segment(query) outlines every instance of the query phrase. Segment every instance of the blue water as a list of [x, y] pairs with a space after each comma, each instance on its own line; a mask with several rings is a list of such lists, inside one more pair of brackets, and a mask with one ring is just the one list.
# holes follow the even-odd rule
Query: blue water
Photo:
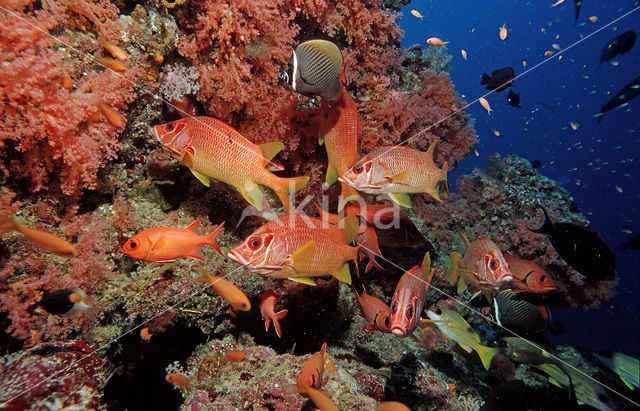
[[[468, 155], [458, 166], [449, 180], [470, 172], [474, 167], [484, 168], [488, 157], [496, 152], [502, 155], [513, 153], [526, 159], [542, 161], [541, 173], [560, 182], [571, 194], [595, 230], [615, 253], [619, 283], [615, 299], [595, 310], [556, 309], [551, 315], [565, 324], [565, 332], [559, 336], [548, 336], [556, 344], [578, 344], [590, 350], [619, 350], [638, 357], [640, 350], [640, 250], [620, 250], [621, 244], [640, 232], [639, 200], [640, 196], [640, 96], [626, 107], [608, 112], [600, 125], [593, 117], [611, 97], [640, 74], [640, 43], [627, 54], [614, 58], [618, 66], [606, 62], [598, 69], [601, 50], [610, 39], [629, 29], [640, 31], [640, 9], [568, 49], [572, 45], [637, 7], [633, 1], [584, 1], [579, 20], [574, 27], [574, 0], [568, 0], [554, 8], [548, 7], [555, 1], [453, 0], [441, 2], [414, 1], [404, 9], [400, 23], [405, 32], [404, 47], [419, 43], [426, 47], [426, 39], [434, 36], [450, 42], [447, 49], [453, 56], [451, 76], [458, 92], [469, 103], [488, 92], [479, 82], [483, 73], [511, 65], [521, 77], [516, 79], [511, 89], [521, 94], [521, 109], [506, 105], [508, 90], [486, 96], [495, 111], [490, 116], [477, 102], [466, 110], [474, 119], [479, 141], [476, 146], [481, 156]], [[508, 30], [508, 39], [500, 41], [497, 30], [504, 22]], [[564, 50], [562, 62], [558, 60], [558, 51], [551, 47], [555, 42]], [[418, 9], [425, 18], [420, 20], [409, 13], [411, 9]], [[533, 68], [547, 58], [544, 54], [548, 49], [555, 53], [547, 62]], [[535, 110], [539, 103], [551, 105], [553, 110]], [[462, 59], [461, 48], [468, 52], [468, 61]], [[570, 122], [580, 124], [576, 132], [571, 128]], [[597, 16], [597, 22], [589, 22], [589, 16]], [[500, 130], [501, 136], [495, 136], [492, 130]], [[527, 69], [523, 68], [522, 60], [527, 59]], [[633, 230], [632, 235], [620, 230]]]

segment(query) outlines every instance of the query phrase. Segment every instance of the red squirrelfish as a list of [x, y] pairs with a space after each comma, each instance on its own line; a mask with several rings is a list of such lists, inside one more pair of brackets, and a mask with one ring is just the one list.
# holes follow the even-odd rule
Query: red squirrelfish
[[557, 288], [552, 278], [543, 268], [531, 261], [518, 258], [505, 252], [504, 257], [509, 266], [509, 269], [513, 276], [513, 287], [518, 290], [526, 291], [532, 293], [546, 293], [556, 291]]
[[296, 380], [298, 388], [302, 395], [306, 397], [302, 389], [302, 384], [306, 384], [306, 385], [316, 389], [321, 387], [325, 365], [325, 362], [329, 360], [329, 356], [326, 352], [326, 342], [323, 343], [320, 351], [314, 354], [306, 361], [299, 374]]
[[262, 226], [247, 237], [244, 242], [229, 251], [228, 257], [247, 268], [251, 272], [273, 278], [290, 279], [315, 286], [312, 277], [331, 275], [344, 282], [351, 284], [351, 277], [349, 269], [349, 260], [357, 264], [357, 257], [360, 246], [353, 247], [349, 246], [357, 234], [358, 226], [358, 217], [348, 216], [341, 222], [342, 229], [319, 219], [297, 214], [282, 215]]
[[373, 331], [378, 330], [387, 333], [392, 331], [389, 326], [390, 310], [389, 306], [377, 298], [370, 295], [364, 290], [360, 296], [354, 287], [353, 289], [357, 302], [361, 309], [361, 315], [368, 321], [368, 330]]
[[69, 257], [73, 257], [77, 256], [77, 252], [74, 246], [68, 242], [46, 231], [26, 226], [18, 223], [11, 217], [3, 215], [0, 215], [0, 235], [12, 231], [16, 231], [23, 235], [28, 240], [32, 243], [38, 246], [61, 256]]
[[281, 178], [267, 170], [267, 166], [272, 158], [285, 147], [282, 142], [265, 143], [258, 146], [248, 140], [228, 124], [211, 117], [200, 116], [186, 118], [154, 127], [153, 132], [157, 139], [206, 186], [210, 186], [210, 177], [234, 186], [244, 197], [251, 204], [258, 210], [262, 210], [264, 194], [260, 186], [266, 186], [275, 191], [286, 210], [291, 211], [289, 194], [303, 187], [308, 181], [309, 177]]
[[214, 248], [222, 254], [215, 240], [222, 232], [224, 221], [214, 232], [207, 236], [201, 236], [197, 229], [200, 220], [197, 220], [186, 228], [178, 227], [169, 227], [163, 226], [150, 228], [139, 233], [123, 245], [123, 252], [130, 257], [140, 260], [156, 262], [172, 262], [175, 258], [182, 257], [190, 257], [203, 260], [199, 250], [202, 245], [208, 245]]
[[421, 151], [402, 146], [379, 147], [363, 157], [348, 170], [339, 177], [340, 181], [360, 191], [370, 194], [387, 194], [398, 205], [410, 208], [411, 203], [408, 193], [427, 193], [440, 202], [439, 188], [442, 183], [445, 198], [448, 194], [447, 175], [448, 167], [446, 161], [441, 169], [436, 166], [432, 158], [437, 141], [433, 141], [427, 152]]
[[275, 310], [275, 305], [277, 301], [277, 294], [272, 290], [264, 290], [260, 297], [261, 302], [260, 307], [260, 313], [265, 322], [265, 331], [269, 332], [269, 327], [272, 321], [273, 322], [274, 328], [278, 337], [281, 337], [282, 333], [281, 326], [279, 320], [285, 318], [288, 313], [288, 310], [284, 309], [276, 313]]
[[200, 271], [201, 275], [200, 277], [193, 280], [199, 282], [208, 283], [225, 301], [229, 303], [234, 310], [247, 311], [251, 311], [251, 305], [249, 300], [245, 294], [236, 286], [225, 278], [217, 276], [213, 276], [206, 271], [200, 264], [196, 264], [196, 268]]
[[458, 284], [458, 293], [462, 293], [467, 286], [470, 286], [473, 291], [482, 291], [488, 301], [492, 301], [492, 297], [503, 287], [511, 285], [513, 280], [513, 276], [509, 270], [508, 265], [502, 253], [496, 244], [491, 240], [487, 238], [476, 239], [472, 244], [465, 235], [461, 233], [466, 246], [466, 250], [463, 259], [455, 252], [452, 253], [450, 259], [450, 266], [446, 276], [449, 281], [453, 286], [460, 276]]
[[393, 248], [410, 247], [416, 244], [424, 243], [428, 251], [434, 252], [433, 246], [425, 239], [411, 220], [396, 207], [380, 204], [366, 204], [354, 203], [346, 206], [341, 215], [328, 213], [317, 204], [316, 205], [321, 219], [328, 221], [335, 225], [342, 215], [356, 215], [367, 222], [361, 225], [355, 240], [357, 244], [361, 245], [361, 257], [366, 256], [370, 259], [366, 269], [366, 273], [373, 267], [381, 268], [375, 260], [376, 255], [382, 257], [379, 246], [391, 247]]
[[[336, 100], [321, 99], [320, 103], [321, 113], [321, 119], [319, 129], [319, 143], [325, 145], [328, 157], [328, 167], [324, 186], [330, 186], [358, 160], [359, 156], [357, 147], [358, 143], [358, 114], [355, 102], [346, 89], [342, 88], [340, 95]], [[356, 190], [342, 183], [342, 189], [339, 201], [338, 211], [342, 210], [347, 202], [355, 200], [359, 197]]]
[[299, 391], [302, 396], [306, 398], [310, 398], [318, 409], [318, 410], [323, 411], [341, 411], [330, 398], [324, 393], [322, 391], [309, 386], [309, 385], [303, 383], [299, 385]]
[[430, 266], [430, 257], [428, 252], [424, 257], [421, 267], [415, 266], [403, 275], [397, 285], [391, 304], [391, 314], [389, 326], [393, 334], [400, 337], [405, 337], [411, 334], [417, 326], [426, 300], [429, 285], [434, 273], [433, 269], [427, 278]]

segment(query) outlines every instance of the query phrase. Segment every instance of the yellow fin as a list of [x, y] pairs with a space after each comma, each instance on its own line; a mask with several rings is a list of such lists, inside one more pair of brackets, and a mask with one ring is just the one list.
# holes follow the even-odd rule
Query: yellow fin
[[311, 240], [305, 244], [297, 249], [292, 255], [293, 262], [293, 266], [294, 270], [298, 271], [298, 269], [301, 265], [305, 265], [309, 263], [312, 259], [314, 250], [315, 240]]
[[350, 215], [342, 219], [338, 224], [339, 228], [341, 229], [344, 235], [346, 244], [350, 244], [353, 242], [357, 235], [359, 227], [359, 218], [355, 215]]
[[309, 285], [313, 286], [317, 285], [316, 284], [311, 277], [291, 277], [287, 279], [294, 281]]
[[244, 188], [238, 188], [239, 191], [247, 201], [257, 209], [262, 211], [263, 204], [263, 200], [264, 194], [262, 190], [258, 185], [248, 182]]
[[435, 140], [429, 147], [426, 153], [425, 154], [429, 159], [429, 160], [433, 161], [433, 156], [438, 140]]
[[327, 171], [325, 179], [325, 184], [324, 182], [325, 187], [329, 187], [330, 186], [336, 182], [338, 178], [338, 176], [334, 168], [330, 165], [328, 165]]
[[466, 248], [468, 249], [471, 243], [470, 242], [468, 238], [464, 233], [460, 231], [459, 233], [463, 240]]
[[339, 198], [338, 211], [339, 212], [343, 210], [347, 203], [355, 201], [360, 197], [358, 193], [354, 188], [347, 185], [341, 182], [341, 193]]
[[346, 283], [346, 284], [351, 285], [351, 277], [348, 263], [345, 263], [340, 271], [334, 272], [332, 273], [332, 277], [333, 276], [339, 280]]
[[404, 183], [405, 180], [409, 177], [410, 177], [410, 170], [406, 170], [392, 177], [391, 178], [392, 183]]
[[472, 348], [466, 345], [461, 345], [463, 344], [458, 343], [459, 346], [467, 352], [470, 353], [474, 350]]
[[210, 178], [207, 176], [201, 173], [194, 170], [195, 169], [190, 169], [193, 175], [207, 187], [210, 187]]
[[403, 207], [410, 208], [412, 208], [411, 201], [409, 195], [405, 193], [391, 193], [393, 194], [388, 194], [392, 201], [397, 204]]
[[430, 254], [431, 253], [427, 252], [424, 257], [421, 265], [421, 269], [425, 274], [428, 272], [431, 265], [431, 259]]
[[467, 287], [467, 284], [463, 277], [460, 277], [458, 283], [457, 289], [457, 293], [458, 295], [462, 294]]
[[445, 277], [451, 285], [454, 285], [458, 279], [459, 274], [458, 267], [460, 260], [460, 255], [456, 252], [452, 252], [450, 255], [450, 261], [448, 269]]
[[496, 348], [478, 345], [477, 351], [480, 358], [485, 369], [489, 370], [491, 364], [492, 358], [500, 351]]
[[278, 179], [276, 183], [271, 187], [275, 191], [284, 207], [287, 213], [292, 213], [293, 211], [289, 198], [289, 194], [298, 190], [305, 186], [308, 181], [310, 177], [304, 176], [289, 178], [280, 178], [274, 175]]
[[268, 162], [274, 157], [281, 151], [282, 151], [285, 145], [281, 142], [269, 142], [258, 145], [258, 146], [261, 151], [264, 158]]

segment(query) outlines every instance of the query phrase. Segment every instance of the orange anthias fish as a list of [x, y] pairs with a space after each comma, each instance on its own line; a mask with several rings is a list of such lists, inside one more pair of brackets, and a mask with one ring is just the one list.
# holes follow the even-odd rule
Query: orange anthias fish
[[232, 362], [241, 362], [245, 360], [246, 359], [246, 355], [242, 351], [236, 350], [232, 350], [228, 352], [227, 352], [225, 356], [226, 359]]
[[353, 289], [356, 299], [356, 300], [361, 309], [361, 314], [368, 322], [368, 326], [367, 330], [372, 331], [376, 331], [376, 330], [387, 333], [392, 332], [389, 326], [390, 310], [389, 306], [377, 298], [370, 295], [364, 289], [360, 296], [355, 288]]
[[382, 147], [374, 150], [362, 158], [341, 176], [338, 180], [368, 194], [387, 194], [396, 204], [410, 208], [412, 204], [407, 193], [427, 193], [440, 202], [439, 187], [442, 182], [445, 196], [448, 196], [447, 173], [447, 163], [445, 162], [442, 169], [437, 168], [433, 160], [433, 155], [437, 141], [433, 141], [427, 152], [423, 152], [402, 146], [396, 146]]
[[185, 375], [181, 373], [170, 373], [165, 376], [165, 380], [171, 384], [175, 386], [184, 387], [188, 385], [189, 383], [189, 378]]
[[502, 253], [496, 244], [491, 240], [487, 238], [480, 238], [471, 243], [465, 235], [461, 233], [463, 239], [466, 246], [466, 250], [462, 260], [457, 252], [453, 252], [450, 257], [450, 266], [446, 276], [449, 281], [452, 285], [459, 279], [458, 286], [458, 293], [462, 293], [467, 286], [470, 286], [473, 291], [482, 291], [489, 301], [492, 301], [492, 297], [503, 287], [511, 285], [513, 279], [513, 275], [509, 270], [508, 265]]
[[260, 297], [261, 302], [260, 307], [260, 313], [265, 322], [265, 331], [269, 331], [270, 324], [273, 322], [274, 328], [278, 337], [281, 337], [282, 333], [281, 326], [279, 320], [285, 318], [288, 313], [288, 310], [284, 309], [276, 313], [275, 310], [275, 305], [277, 301], [277, 294], [272, 290], [264, 290]]
[[125, 51], [120, 47], [105, 41], [102, 44], [105, 49], [108, 52], [115, 58], [121, 61], [126, 61], [129, 59], [128, 58]]
[[308, 181], [308, 177], [283, 178], [275, 175], [266, 169], [270, 160], [285, 147], [282, 142], [266, 143], [258, 146], [248, 140], [228, 124], [211, 117], [201, 116], [185, 118], [154, 127], [153, 132], [157, 139], [206, 186], [210, 186], [210, 177], [234, 186], [255, 209], [262, 210], [264, 192], [259, 186], [265, 186], [274, 190], [287, 211], [291, 211], [289, 194], [303, 187]]
[[448, 42], [442, 42], [444, 41], [436, 37], [432, 37], [427, 39], [427, 44], [434, 46], [445, 46], [446, 49], [446, 44], [450, 43]]
[[391, 314], [389, 326], [393, 334], [399, 337], [405, 337], [411, 334], [417, 326], [426, 300], [429, 285], [435, 270], [431, 270], [428, 278], [427, 275], [431, 263], [429, 253], [426, 253], [421, 266], [415, 266], [403, 275], [397, 285], [391, 303]]
[[507, 37], [508, 35], [508, 31], [506, 27], [506, 23], [499, 28], [499, 38], [504, 41]]
[[186, 228], [178, 227], [169, 227], [163, 226], [150, 228], [139, 233], [124, 244], [123, 251], [126, 255], [139, 260], [155, 262], [172, 262], [175, 258], [182, 257], [190, 257], [203, 260], [199, 250], [202, 245], [208, 245], [214, 248], [222, 254], [215, 240], [222, 232], [224, 221], [214, 232], [207, 236], [201, 236], [198, 232], [197, 227], [200, 221], [197, 220]]
[[16, 231], [23, 235], [28, 240], [32, 243], [46, 250], [65, 257], [73, 257], [77, 256], [77, 252], [74, 246], [68, 242], [46, 231], [26, 226], [18, 223], [11, 217], [3, 215], [0, 215], [0, 235], [12, 231]]
[[230, 304], [233, 309], [243, 311], [251, 311], [251, 305], [249, 300], [245, 294], [236, 286], [225, 278], [217, 276], [213, 276], [206, 271], [200, 264], [196, 264], [196, 266], [202, 275], [194, 281], [207, 283], [211, 285], [214, 290], [227, 302]]
[[297, 387], [302, 396], [306, 397], [305, 393], [303, 390], [303, 385], [318, 389], [322, 384], [323, 376], [325, 365], [330, 359], [329, 355], [326, 352], [326, 341], [322, 346], [320, 351], [314, 354], [306, 361], [299, 374], [296, 380]]
[[348, 215], [342, 222], [342, 229], [325, 221], [303, 215], [282, 215], [262, 226], [247, 237], [244, 242], [229, 251], [228, 257], [247, 268], [250, 272], [269, 277], [282, 279], [286, 278], [315, 286], [312, 277], [331, 275], [344, 282], [351, 284], [351, 277], [349, 269], [349, 261], [356, 263], [360, 246], [353, 247], [349, 246], [357, 234], [358, 226], [358, 217]]
[[[321, 99], [320, 104], [321, 110], [319, 132], [319, 143], [325, 145], [328, 157], [328, 167], [325, 182], [326, 187], [331, 185], [358, 160], [358, 114], [355, 102], [344, 86], [339, 96], [336, 100]], [[342, 189], [339, 201], [338, 211], [342, 210], [347, 202], [355, 200], [359, 197], [357, 192], [352, 188], [342, 183]]]
[[557, 288], [552, 278], [543, 268], [531, 261], [518, 258], [505, 252], [504, 257], [509, 266], [509, 269], [513, 276], [513, 287], [518, 290], [526, 291], [532, 293], [546, 293], [556, 291]]

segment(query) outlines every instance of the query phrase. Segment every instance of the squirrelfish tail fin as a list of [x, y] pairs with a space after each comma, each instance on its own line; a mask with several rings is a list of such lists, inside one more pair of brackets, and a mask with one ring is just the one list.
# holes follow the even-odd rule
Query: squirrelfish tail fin
[[459, 275], [458, 267], [460, 260], [460, 255], [456, 252], [452, 252], [450, 255], [450, 261], [448, 269], [445, 277], [451, 285], [454, 285], [458, 279]]
[[299, 190], [305, 186], [309, 180], [309, 177], [305, 176], [299, 176], [301, 177], [285, 178], [278, 178], [277, 187], [272, 187], [278, 196], [285, 209], [287, 213], [293, 213], [289, 197], [289, 194]]
[[225, 222], [222, 222], [211, 234], [206, 237], [207, 242], [205, 243], [216, 249], [222, 256], [223, 254], [217, 244], [216, 239], [220, 234], [221, 236]]

